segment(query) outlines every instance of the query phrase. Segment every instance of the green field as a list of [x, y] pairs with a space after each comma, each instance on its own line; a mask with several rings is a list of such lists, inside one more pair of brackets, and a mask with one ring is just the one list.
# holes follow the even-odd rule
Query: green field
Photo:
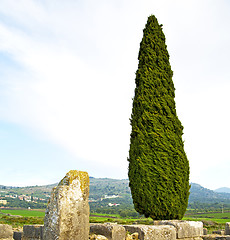
[[[22, 226], [28, 224], [44, 224], [44, 219], [45, 213], [44, 211], [32, 210], [15, 210], [3, 209], [5, 210], [0, 210], [0, 220], [0, 224], [9, 224], [13, 226], [14, 227]], [[138, 224], [152, 224], [154, 220], [145, 218], [141, 219], [128, 219], [122, 218], [117, 214], [99, 214], [93, 213], [93, 216], [90, 216], [90, 222], [93, 223], [115, 222], [119, 224], [133, 224], [131, 223], [135, 222]], [[10, 216], [6, 215], [8, 214], [12, 215]], [[17, 216], [21, 216], [22, 217], [17, 217]]]
[[[206, 213], [199, 213], [186, 215], [183, 219], [186, 220], [206, 221], [210, 221], [223, 224], [223, 223], [230, 222], [230, 212], [222, 213], [218, 213], [208, 212]], [[5, 214], [16, 215], [24, 217], [43, 217], [45, 216], [45, 212], [41, 210], [26, 210], [28, 209], [22, 210], [13, 210], [3, 209], [5, 210], [0, 210], [0, 212]], [[104, 222], [109, 220], [114, 221], [123, 219], [124, 221], [128, 221], [128, 219], [124, 219], [119, 216], [119, 214], [101, 214], [93, 213], [92, 212], [91, 221], [95, 220], [97, 222], [99, 221]], [[136, 221], [139, 219], [129, 219], [129, 221]]]
[[[21, 226], [28, 224], [44, 224], [45, 210], [28, 210], [26, 209], [22, 210], [18, 210], [2, 209], [0, 212], [0, 224], [9, 224], [15, 227]], [[230, 212], [221, 213], [212, 212], [202, 213], [187, 214], [182, 220], [203, 221], [204, 225], [210, 233], [214, 230], [223, 229], [225, 228], [225, 223], [230, 221]], [[125, 219], [127, 218], [121, 218], [119, 214], [103, 214], [93, 213], [90, 217], [90, 223], [96, 223], [115, 222], [119, 224], [131, 224], [135, 222], [137, 224], [153, 224], [153, 220], [149, 218], [141, 218], [137, 219], [133, 218]], [[22, 217], [16, 217], [20, 215]], [[11, 214], [9, 215], [6, 214]]]
[[45, 212], [34, 210], [17, 210], [16, 210], [4, 209], [0, 210], [0, 224], [7, 224], [12, 225], [13, 229], [14, 228], [22, 227], [24, 225], [45, 224], [44, 223], [44, 218]]
[[222, 224], [225, 224], [226, 222], [230, 222], [230, 212], [222, 213], [208, 212], [206, 213], [199, 213], [188, 215], [187, 215], [182, 219], [187, 220], [205, 221], [210, 221]]
[[16, 215], [24, 217], [43, 217], [45, 216], [45, 212], [44, 211], [30, 210], [10, 210], [6, 209], [8, 210], [0, 210], [0, 212], [7, 214], [14, 215]]

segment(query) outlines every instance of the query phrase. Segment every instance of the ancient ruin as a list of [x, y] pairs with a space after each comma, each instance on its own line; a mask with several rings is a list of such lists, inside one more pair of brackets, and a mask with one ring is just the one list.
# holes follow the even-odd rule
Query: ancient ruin
[[[121, 225], [112, 223], [98, 224], [90, 224], [90, 232], [86, 239], [93, 240], [178, 240], [230, 240], [229, 229], [230, 223], [226, 223], [225, 230], [213, 231], [212, 235], [207, 233], [206, 229], [203, 229], [203, 225], [202, 222], [186, 221], [170, 220], [172, 221], [160, 221], [156, 222], [152, 225], [140, 225], [136, 224], [132, 225]], [[0, 224], [0, 240], [42, 240], [44, 239], [42, 234], [44, 227], [43, 225], [25, 225], [23, 228], [23, 232], [13, 232], [12, 227], [4, 224]], [[57, 240], [62, 238], [51, 238], [48, 240]], [[70, 240], [77, 238], [63, 238], [61, 239]]]
[[207, 229], [203, 229], [203, 222], [175, 220], [153, 221], [153, 225], [140, 225], [136, 224], [130, 225], [121, 225], [114, 223], [97, 224], [93, 223], [89, 224], [89, 206], [88, 202], [89, 190], [89, 178], [88, 173], [74, 170], [68, 172], [64, 178], [60, 182], [57, 187], [53, 189], [50, 200], [47, 207], [45, 218], [44, 225], [24, 225], [23, 232], [13, 231], [12, 227], [6, 224], [0, 224], [0, 240], [84, 240], [166, 240], [174, 240], [178, 239], [183, 240], [230, 240], [230, 223], [226, 223], [225, 230], [214, 231], [213, 234], [207, 234]]
[[88, 240], [89, 236], [89, 206], [88, 202], [89, 190], [89, 178], [88, 173], [75, 170], [70, 170], [66, 175], [60, 182], [57, 187], [54, 188], [51, 194], [51, 197], [47, 207], [44, 223], [44, 240], [52, 240], [56, 239], [63, 240]]

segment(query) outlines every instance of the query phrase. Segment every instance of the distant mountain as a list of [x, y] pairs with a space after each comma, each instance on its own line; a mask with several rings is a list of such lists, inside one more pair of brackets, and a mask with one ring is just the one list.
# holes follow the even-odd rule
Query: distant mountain
[[189, 200], [190, 204], [192, 202], [213, 203], [218, 202], [223, 202], [230, 203], [230, 193], [222, 193], [213, 191], [203, 187], [200, 185], [195, 183], [191, 183], [190, 195]]
[[215, 190], [214, 191], [218, 193], [230, 193], [230, 188], [224, 187], [220, 188], [219, 188]]
[[119, 179], [101, 178], [96, 178], [90, 177], [90, 192], [89, 197], [94, 199], [98, 199], [104, 196], [105, 195], [116, 195], [125, 196], [129, 198], [131, 197], [131, 194], [129, 186], [129, 180], [127, 179], [117, 180]]
[[[127, 179], [120, 180], [116, 179], [104, 178], [98, 178], [90, 177], [90, 194], [89, 198], [94, 199], [98, 199], [102, 198], [106, 195], [118, 195], [128, 199], [132, 198], [131, 197], [131, 193], [129, 187], [129, 180]], [[190, 194], [189, 199], [189, 203], [199, 202], [202, 203], [226, 203], [230, 204], [230, 188], [223, 188], [213, 191], [203, 187], [200, 185], [195, 183], [191, 183]], [[40, 196], [44, 195], [44, 196], [48, 197], [53, 187], [55, 187], [58, 183], [48, 185], [40, 186], [16, 187], [12, 187], [4, 186], [0, 185], [0, 189], [2, 188], [9, 191], [13, 191], [19, 195], [22, 194], [32, 194]], [[225, 191], [228, 190], [228, 192]]]

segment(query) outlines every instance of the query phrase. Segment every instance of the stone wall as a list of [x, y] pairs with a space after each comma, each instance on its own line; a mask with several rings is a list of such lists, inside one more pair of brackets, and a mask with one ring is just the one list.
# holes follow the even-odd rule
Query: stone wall
[[[229, 231], [230, 223], [226, 223], [225, 230], [216, 231], [211, 234], [207, 235], [203, 235], [203, 225], [201, 222], [185, 221], [181, 221], [174, 220], [170, 221], [158, 221], [153, 223], [156, 225], [120, 225], [112, 223], [100, 224], [90, 224], [90, 230], [89, 239], [92, 240], [178, 240], [230, 240], [230, 236]], [[43, 235], [44, 234], [43, 229], [44, 229], [43, 225], [25, 225], [23, 228], [23, 232], [13, 232], [12, 227], [8, 225], [4, 224], [0, 224], [0, 240], [44, 240]], [[63, 240], [71, 240], [68, 238], [63, 238]], [[53, 238], [48, 240], [54, 240]]]
[[[203, 227], [202, 223], [198, 222], [176, 221], [167, 221], [163, 226], [163, 222], [160, 222], [156, 225], [121, 225], [109, 223], [103, 224], [90, 224], [90, 232], [89, 239], [96, 240], [102, 239], [105, 240], [140, 240], [174, 240], [178, 239], [183, 240], [198, 240], [202, 239], [202, 235]], [[43, 240], [43, 225], [25, 225], [23, 228], [23, 233], [21, 233], [19, 238], [19, 234], [17, 231], [18, 237], [13, 237], [13, 232], [11, 232], [11, 238], [7, 239], [24, 240]], [[68, 238], [62, 238], [65, 240], [71, 240]], [[54, 240], [53, 238], [48, 240]]]

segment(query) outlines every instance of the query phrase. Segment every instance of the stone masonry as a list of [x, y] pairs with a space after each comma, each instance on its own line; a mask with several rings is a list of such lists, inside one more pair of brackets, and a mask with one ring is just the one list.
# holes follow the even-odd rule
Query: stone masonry
[[124, 227], [120, 225], [108, 223], [106, 224], [90, 224], [90, 233], [92, 234], [101, 235], [105, 236], [108, 240], [118, 240], [116, 239], [122, 240], [126, 240], [126, 231]]
[[[91, 227], [89, 240], [156, 240], [176, 240], [174, 239], [183, 240], [230, 240], [230, 235], [223, 235], [222, 231], [215, 231], [216, 234], [212, 234], [206, 235], [201, 234], [201, 222], [171, 220], [169, 221], [161, 221], [153, 222], [157, 225], [124, 225], [124, 226], [112, 223], [100, 224], [92, 224], [89, 226]], [[42, 234], [41, 234], [43, 227], [42, 225], [26, 225], [22, 228], [24, 232], [20, 234], [20, 238], [15, 235], [12, 239], [12, 228], [8, 225], [0, 224], [0, 240], [13, 240], [11, 239], [20, 240], [42, 240]], [[228, 233], [230, 223], [226, 223], [225, 233]], [[164, 222], [169, 225], [163, 225]], [[69, 238], [65, 238], [65, 240], [70, 240]], [[48, 240], [55, 240], [53, 238]], [[175, 225], [175, 221], [178, 223]]]
[[182, 239], [194, 237], [199, 237], [203, 235], [203, 223], [201, 222], [190, 221], [174, 220], [165, 220], [163, 221], [154, 221], [154, 224], [157, 225], [167, 225], [172, 226], [176, 228], [176, 235], [177, 239]]
[[0, 240], [12, 240], [13, 238], [13, 233], [12, 226], [5, 224], [0, 224]]
[[134, 233], [138, 233], [139, 240], [176, 240], [176, 230], [174, 227], [170, 226], [161, 226], [143, 225], [126, 225], [124, 226], [126, 230], [127, 231], [133, 234]]
[[24, 225], [23, 228], [23, 235], [22, 240], [42, 240], [43, 238], [43, 225]]

